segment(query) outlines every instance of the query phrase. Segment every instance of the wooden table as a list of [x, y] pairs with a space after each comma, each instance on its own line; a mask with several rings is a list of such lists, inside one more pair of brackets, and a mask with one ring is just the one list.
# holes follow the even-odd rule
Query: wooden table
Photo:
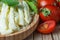
[[60, 26], [58, 26], [60, 25], [56, 26], [56, 28], [54, 32], [50, 34], [44, 34], [46, 35], [38, 33], [37, 31], [33, 32], [30, 36], [23, 40], [60, 40]]

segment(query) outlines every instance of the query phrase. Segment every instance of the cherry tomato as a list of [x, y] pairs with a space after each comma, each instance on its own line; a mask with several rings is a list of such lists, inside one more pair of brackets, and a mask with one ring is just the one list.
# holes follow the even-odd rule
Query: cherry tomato
[[42, 7], [39, 14], [41, 19], [42, 19], [42, 21], [54, 20], [57, 22], [59, 22], [60, 17], [59, 16], [60, 12], [59, 14], [59, 8], [58, 8], [55, 6], [47, 6], [43, 8]]
[[56, 5], [56, 0], [37, 0], [38, 6], [38, 8], [44, 7], [48, 5]]
[[49, 20], [51, 21], [47, 21], [43, 23], [38, 26], [37, 31], [41, 33], [46, 34], [53, 32], [54, 28], [55, 30], [56, 22], [53, 20]]

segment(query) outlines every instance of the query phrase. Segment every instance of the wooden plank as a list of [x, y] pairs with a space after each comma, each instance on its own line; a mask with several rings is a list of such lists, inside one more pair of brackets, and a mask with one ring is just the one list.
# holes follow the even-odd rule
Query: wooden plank
[[60, 32], [56, 35], [58, 35], [58, 40], [60, 40]]
[[57, 29], [58, 33], [57, 31], [58, 39], [59, 40], [60, 40], [60, 25], [58, 25]]
[[52, 33], [52, 36], [53, 40], [59, 40], [58, 37], [58, 35], [56, 33]]
[[42, 40], [42, 35], [39, 33], [35, 31], [34, 34], [34, 40]]
[[30, 36], [23, 40], [33, 40], [33, 32]]
[[60, 25], [56, 26], [56, 28], [54, 32], [52, 33], [53, 37], [52, 35], [53, 40], [60, 40]]
[[52, 38], [51, 34], [42, 34], [43, 38], [43, 40], [52, 40]]

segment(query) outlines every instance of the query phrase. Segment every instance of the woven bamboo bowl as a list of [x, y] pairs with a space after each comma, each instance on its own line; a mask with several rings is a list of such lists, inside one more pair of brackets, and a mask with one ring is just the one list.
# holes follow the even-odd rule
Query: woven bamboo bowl
[[9, 35], [2, 36], [4, 35], [0, 35], [0, 40], [22, 40], [29, 36], [36, 28], [39, 22], [39, 16], [40, 15], [36, 14], [33, 19], [32, 23], [27, 27], [21, 30], [19, 31], [21, 32], [17, 32]]

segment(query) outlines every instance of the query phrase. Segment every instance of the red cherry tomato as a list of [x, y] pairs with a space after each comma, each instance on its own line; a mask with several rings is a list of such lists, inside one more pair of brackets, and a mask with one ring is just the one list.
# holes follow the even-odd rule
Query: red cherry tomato
[[55, 30], [56, 22], [52, 20], [48, 21], [47, 21], [39, 25], [37, 29], [38, 31], [38, 32], [46, 34], [49, 33], [53, 32], [54, 28]]
[[56, 0], [37, 0], [38, 6], [38, 8], [47, 6], [48, 5], [56, 5]]
[[47, 6], [41, 9], [39, 14], [41, 19], [42, 19], [42, 21], [54, 20], [57, 22], [59, 22], [60, 18], [59, 14], [60, 14], [59, 10], [60, 9], [55, 6]]

